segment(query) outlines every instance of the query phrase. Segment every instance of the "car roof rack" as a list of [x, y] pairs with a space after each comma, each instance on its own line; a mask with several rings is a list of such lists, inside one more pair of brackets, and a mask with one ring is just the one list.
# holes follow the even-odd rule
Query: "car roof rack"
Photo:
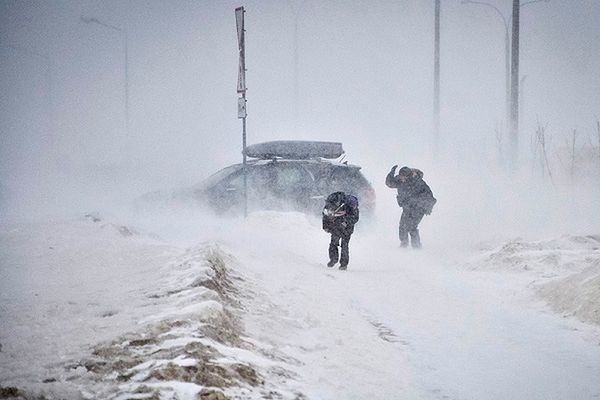
[[335, 159], [344, 154], [342, 143], [338, 142], [309, 141], [295, 140], [281, 140], [279, 141], [271, 141], [254, 144], [246, 147], [245, 155], [252, 158], [265, 159], [275, 159], [279, 158], [297, 160], [304, 160], [320, 158], [331, 159]]

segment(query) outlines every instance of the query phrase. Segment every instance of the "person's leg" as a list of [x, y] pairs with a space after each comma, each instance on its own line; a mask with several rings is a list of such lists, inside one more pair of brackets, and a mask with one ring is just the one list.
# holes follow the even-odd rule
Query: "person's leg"
[[410, 235], [411, 240], [411, 244], [413, 248], [421, 248], [420, 234], [419, 233], [418, 226], [422, 219], [424, 215], [423, 211], [417, 210], [411, 210], [410, 215], [409, 222], [407, 223]]
[[351, 235], [343, 235], [341, 238], [341, 250], [340, 265], [340, 269], [346, 269], [349, 262], [349, 242]]
[[329, 261], [327, 265], [329, 267], [333, 267], [338, 261], [338, 247], [340, 239], [340, 238], [337, 234], [333, 233], [331, 235], [331, 240], [329, 246]]
[[402, 247], [404, 247], [408, 246], [408, 233], [409, 229], [408, 225], [410, 221], [408, 209], [403, 209], [399, 224], [399, 239]]
[[413, 248], [421, 248], [420, 236], [419, 231], [418, 229], [413, 229], [415, 230], [410, 231], [411, 244]]

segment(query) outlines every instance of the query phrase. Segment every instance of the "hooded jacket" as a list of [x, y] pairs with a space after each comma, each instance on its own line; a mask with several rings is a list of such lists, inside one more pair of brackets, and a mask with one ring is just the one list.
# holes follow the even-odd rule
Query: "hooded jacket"
[[328, 196], [323, 212], [322, 226], [326, 232], [341, 235], [351, 235], [354, 230], [354, 225], [359, 221], [359, 214], [358, 201], [356, 197], [342, 192], [335, 192]]
[[424, 174], [421, 170], [414, 168], [410, 168], [410, 171], [405, 182], [401, 181], [398, 175], [394, 175], [394, 169], [387, 174], [385, 183], [388, 187], [397, 189], [397, 201], [399, 206], [405, 208], [422, 210], [426, 214], [431, 214], [433, 207], [437, 201], [434, 197], [430, 188], [422, 178]]

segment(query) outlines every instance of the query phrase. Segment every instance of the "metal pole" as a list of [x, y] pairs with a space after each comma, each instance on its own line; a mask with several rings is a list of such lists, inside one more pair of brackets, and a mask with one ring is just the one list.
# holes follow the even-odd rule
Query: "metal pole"
[[440, 125], [440, 0], [435, 0], [435, 11], [434, 56], [434, 138], [436, 151], [439, 147]]
[[518, 153], [519, 113], [519, 45], [520, 11], [520, 0], [513, 0], [512, 21], [511, 77], [511, 87], [510, 130], [512, 171], [516, 172], [518, 160]]
[[244, 7], [238, 7], [235, 10], [238, 39], [239, 60], [238, 73], [238, 83], [237, 92], [242, 94], [238, 101], [238, 118], [242, 118], [243, 126], [242, 138], [243, 170], [243, 186], [244, 208], [244, 217], [247, 217], [248, 213], [247, 179], [247, 167], [246, 144], [247, 135], [246, 132], [246, 119], [247, 115], [246, 110], [246, 91], [245, 74], [246, 70], [245, 65], [245, 35], [244, 16], [245, 12]]
[[292, 0], [287, 3], [290, 5], [293, 15], [294, 20], [293, 31], [293, 97], [294, 129], [297, 134], [299, 119], [299, 35], [299, 21], [300, 12], [305, 0], [297, 1], [299, 0]]
[[[520, 7], [536, 3], [547, 2], [551, 0], [532, 0], [521, 3], [518, 1], [513, 1], [513, 14], [507, 19], [501, 11], [495, 5], [482, 1], [466, 0], [462, 0], [462, 4], [477, 4], [491, 7], [501, 17], [505, 27], [505, 60], [506, 102], [506, 123], [509, 134], [509, 150], [512, 167], [515, 169], [518, 157], [519, 104], [519, 32]], [[512, 26], [513, 43], [512, 44], [513, 54], [511, 59], [511, 39], [509, 33], [511, 26], [511, 20], [516, 22]]]
[[505, 28], [505, 122], [506, 126], [505, 128], [508, 132], [510, 125], [510, 61], [510, 36], [509, 32], [510, 28], [510, 17], [508, 21], [502, 11], [492, 4], [486, 2], [470, 0], [463, 0], [461, 4], [473, 4], [485, 6], [493, 9], [494, 11], [501, 19]]
[[297, 134], [298, 126], [298, 114], [299, 92], [299, 81], [298, 50], [298, 15], [299, 11], [295, 9], [294, 28], [294, 35], [293, 58], [294, 87], [294, 122], [295, 134]]
[[[247, 217], [248, 213], [247, 178], [247, 165], [246, 146], [247, 142], [246, 127], [246, 112], [243, 118], [243, 144], [242, 142], [243, 148], [243, 179], [244, 201], [244, 217]], [[245, 105], [246, 99], [246, 93], [244, 92], [242, 96]]]
[[129, 76], [128, 69], [129, 71], [128, 63], [129, 65], [128, 58], [128, 38], [127, 31], [123, 29], [125, 44], [124, 49], [125, 47], [125, 101], [126, 123], [126, 135], [129, 136], [129, 80]]
[[510, 124], [510, 72], [511, 68], [510, 63], [510, 39], [509, 28], [507, 24], [505, 27], [505, 128], [505, 132], [508, 131]]
[[124, 41], [124, 58], [125, 60], [124, 75], [125, 113], [125, 122], [126, 134], [128, 137], [129, 131], [129, 97], [128, 62], [128, 38], [127, 31], [124, 29], [104, 22], [95, 17], [85, 17], [81, 16], [80, 20], [85, 23], [90, 24], [94, 23], [102, 26], [119, 32], [123, 35]]

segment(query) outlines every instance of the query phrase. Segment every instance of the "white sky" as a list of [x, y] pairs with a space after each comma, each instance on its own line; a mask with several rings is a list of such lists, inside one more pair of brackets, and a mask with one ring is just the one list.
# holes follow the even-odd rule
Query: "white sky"
[[[410, 164], [428, 168], [432, 154], [433, 1], [156, 1], [4, 1], [0, 2], [0, 136], [0, 181], [3, 191], [25, 197], [24, 187], [37, 187], [46, 192], [58, 187], [78, 193], [80, 185], [92, 181], [109, 186], [119, 178], [132, 193], [190, 184], [241, 158], [241, 122], [236, 115], [237, 45], [234, 10], [240, 4], [246, 7], [248, 110], [248, 143], [277, 139], [315, 139], [343, 141], [350, 161], [363, 166], [366, 177], [378, 183], [392, 164]], [[547, 127], [555, 146], [561, 146], [573, 129], [579, 130], [581, 142], [592, 143], [600, 110], [600, 27], [600, 2], [592, 0], [554, 1], [524, 6], [521, 15], [521, 74], [524, 78], [521, 147], [524, 166], [531, 152], [530, 142], [538, 120]], [[496, 158], [495, 128], [504, 123], [504, 26], [491, 8], [442, 0], [441, 94], [442, 154], [437, 168], [460, 167], [466, 174], [483, 159]], [[128, 31], [130, 124], [125, 131], [124, 38], [118, 31], [80, 21], [81, 16], [90, 16]], [[298, 100], [294, 95], [294, 15], [298, 23]], [[489, 0], [508, 16], [511, 8], [510, 0]], [[70, 184], [70, 189], [53, 179], [55, 170]]]

